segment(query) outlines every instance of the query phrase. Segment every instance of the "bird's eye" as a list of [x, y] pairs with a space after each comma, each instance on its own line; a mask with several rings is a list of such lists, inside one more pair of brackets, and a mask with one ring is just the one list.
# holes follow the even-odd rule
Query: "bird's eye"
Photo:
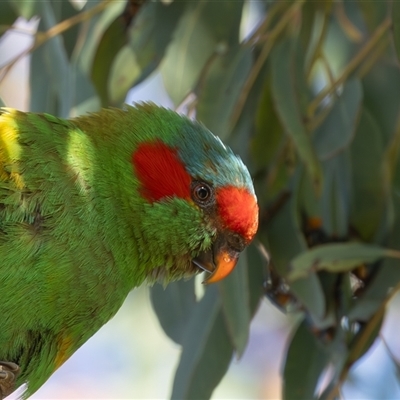
[[195, 182], [193, 186], [192, 187], [192, 194], [193, 200], [197, 203], [201, 205], [206, 205], [211, 201], [212, 197], [212, 191], [211, 187], [203, 182]]

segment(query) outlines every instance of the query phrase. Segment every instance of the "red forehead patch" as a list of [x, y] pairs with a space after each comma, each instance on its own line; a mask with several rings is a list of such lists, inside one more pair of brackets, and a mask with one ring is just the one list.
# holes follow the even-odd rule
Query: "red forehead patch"
[[152, 202], [167, 197], [171, 197], [190, 198], [190, 190], [191, 178], [179, 158], [176, 150], [159, 141], [153, 142], [146, 142], [139, 145], [132, 156], [132, 161], [135, 169], [136, 175], [141, 184], [141, 194], [148, 200]]
[[227, 186], [217, 190], [216, 198], [220, 217], [225, 225], [231, 230], [243, 236], [247, 242], [250, 242], [256, 233], [258, 226], [258, 207], [255, 196], [246, 189], [232, 186]]

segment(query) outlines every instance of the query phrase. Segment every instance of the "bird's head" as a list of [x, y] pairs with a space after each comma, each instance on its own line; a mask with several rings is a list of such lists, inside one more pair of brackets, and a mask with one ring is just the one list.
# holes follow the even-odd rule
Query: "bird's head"
[[[234, 268], [240, 254], [254, 237], [258, 226], [258, 206], [250, 174], [241, 160], [215, 136], [203, 126], [171, 111], [148, 104], [136, 106], [142, 114], [140, 118], [148, 121], [140, 125], [146, 127], [131, 157], [138, 190], [142, 199], [143, 215], [144, 246], [148, 243], [157, 243], [152, 253], [145, 256], [156, 264], [152, 275], [162, 274], [167, 281], [203, 270], [209, 273], [205, 283], [217, 282], [227, 276]], [[163, 254], [163, 259], [157, 258], [159, 253]]]

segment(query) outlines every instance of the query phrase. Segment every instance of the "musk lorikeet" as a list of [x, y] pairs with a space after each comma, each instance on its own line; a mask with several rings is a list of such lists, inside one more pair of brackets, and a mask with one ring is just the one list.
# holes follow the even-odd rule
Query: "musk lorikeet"
[[131, 289], [145, 282], [163, 281], [167, 282], [205, 270], [210, 273], [206, 283], [215, 282], [225, 277], [234, 267], [240, 253], [255, 235], [258, 223], [258, 206], [249, 172], [240, 159], [205, 127], [171, 111], [148, 103], [122, 109], [104, 109], [100, 112], [67, 120], [44, 114], [26, 113], [6, 108], [0, 109], [0, 281], [2, 293], [0, 304], [0, 397], [5, 396], [26, 382], [25, 398], [31, 395], [85, 342], [117, 312]]

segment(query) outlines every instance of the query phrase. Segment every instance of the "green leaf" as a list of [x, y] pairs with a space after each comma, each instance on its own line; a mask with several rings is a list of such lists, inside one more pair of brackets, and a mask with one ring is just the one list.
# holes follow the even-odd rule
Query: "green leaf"
[[301, 11], [301, 16], [302, 20], [301, 29], [299, 36], [301, 45], [303, 49], [308, 49], [312, 41], [312, 35], [314, 28], [314, 23], [316, 16], [317, 11], [318, 3], [306, 1], [303, 5]]
[[208, 61], [212, 61], [213, 56], [238, 45], [239, 27], [243, 5], [243, 1], [227, 2], [216, 2], [204, 0], [186, 3], [186, 10], [179, 23], [173, 41], [169, 47], [164, 61], [161, 66], [161, 71], [167, 92], [177, 106], [189, 93], [194, 90], [202, 72], [206, 67]]
[[234, 107], [241, 92], [244, 83], [250, 71], [252, 63], [252, 50], [248, 47], [243, 47], [235, 46], [230, 49], [228, 53], [224, 54], [217, 54], [204, 74], [198, 88], [199, 92], [196, 118], [205, 124], [212, 132], [220, 137], [224, 140], [228, 137], [231, 128], [230, 123]]
[[[71, 72], [67, 54], [63, 45], [62, 39], [58, 36], [49, 40], [32, 53], [31, 62], [30, 87], [31, 94], [30, 110], [34, 112], [46, 112], [54, 114], [61, 117], [68, 117], [73, 103], [73, 97], [71, 81]], [[40, 18], [39, 30], [47, 30], [57, 24], [51, 2], [40, 2], [41, 20]]]
[[380, 225], [387, 199], [383, 167], [384, 148], [383, 145], [382, 134], [374, 118], [367, 110], [363, 109], [355, 137], [351, 146], [352, 193], [350, 223], [356, 230], [363, 240], [368, 241], [372, 240]]
[[287, 353], [283, 373], [283, 399], [292, 400], [296, 400], [313, 399], [316, 387], [319, 379], [329, 361], [329, 354], [322, 345], [310, 331], [304, 320], [297, 329], [291, 341]]
[[322, 324], [326, 311], [326, 305], [325, 296], [321, 284], [320, 280], [316, 274], [309, 274], [309, 275], [290, 283], [290, 288], [297, 298], [313, 319], [314, 323]]
[[16, 13], [14, 9], [9, 2], [5, 1], [3, 1], [1, 5], [0, 22], [0, 36], [6, 32], [8, 28], [12, 26], [17, 18], [18, 18], [18, 14]]
[[[39, 2], [31, 0], [8, 0], [14, 9], [17, 15], [22, 17], [28, 20], [38, 13], [37, 7]], [[1, 2], [4, 3], [4, 0]]]
[[162, 327], [166, 334], [174, 341], [179, 344], [182, 344], [183, 340], [183, 335], [187, 324], [196, 305], [196, 298], [194, 290], [194, 279], [190, 279], [188, 282], [183, 280], [171, 283], [165, 288], [160, 284], [155, 284], [150, 291], [152, 305]]
[[350, 243], [332, 243], [315, 247], [301, 254], [293, 259], [291, 263], [291, 270], [287, 277], [291, 280], [295, 280], [308, 275], [309, 273], [321, 270], [325, 270], [333, 272], [343, 272], [350, 271], [356, 267], [364, 263], [372, 263], [382, 258], [387, 257], [400, 258], [400, 251], [376, 246], [359, 243]]
[[288, 271], [288, 267], [292, 258], [301, 253], [307, 248], [304, 238], [299, 228], [296, 224], [293, 216], [292, 203], [292, 199], [290, 199], [282, 208], [278, 214], [271, 220], [267, 227], [268, 243], [267, 247], [272, 255], [274, 264], [278, 272], [281, 276], [286, 277]]
[[124, 24], [124, 19], [119, 15], [109, 26], [103, 35], [97, 48], [93, 61], [91, 73], [92, 81], [100, 98], [102, 106], [106, 106], [110, 103], [108, 91], [108, 84], [110, 72], [115, 58], [120, 51], [127, 43], [127, 38], [126, 27]]
[[370, 32], [373, 32], [380, 23], [388, 16], [388, 12], [392, 12], [392, 4], [397, 2], [380, 2], [372, 1], [370, 2], [364, 1], [358, 3], [360, 10], [363, 15], [361, 16], [364, 18], [365, 24]]
[[350, 213], [351, 181], [351, 167], [349, 150], [341, 151], [336, 157], [323, 162], [324, 180], [321, 202], [322, 206], [322, 225], [324, 230], [329, 237], [343, 238], [347, 236], [348, 232]]
[[300, 227], [303, 231], [307, 225], [307, 221], [311, 218], [319, 218], [321, 211], [321, 205], [320, 196], [313, 189], [313, 183], [309, 174], [305, 173], [302, 173], [301, 176], [298, 189], [298, 194], [297, 215], [301, 216], [299, 223]]
[[362, 79], [364, 98], [364, 107], [373, 118], [376, 123], [379, 127], [382, 135], [382, 140], [384, 145], [388, 144], [396, 131], [398, 122], [398, 112], [400, 105], [400, 99], [398, 95], [400, 91], [400, 75], [398, 67], [395, 62], [391, 63], [381, 61], [376, 63], [369, 73]]
[[335, 102], [328, 115], [321, 124], [315, 131], [313, 135], [313, 143], [320, 159], [327, 159], [331, 158], [339, 152], [349, 147], [351, 140], [355, 133], [356, 126], [361, 108], [362, 94], [362, 87], [360, 81], [355, 78], [348, 81], [344, 84], [343, 91], [339, 98]]
[[[106, 31], [115, 19], [118, 16], [122, 13], [125, 5], [124, 2], [114, 2], [108, 5], [101, 13], [95, 15], [89, 20], [85, 22], [84, 29], [81, 29], [80, 36], [80, 46], [75, 46], [72, 56], [71, 63], [77, 65], [83, 72], [89, 76], [91, 76], [93, 65], [93, 61], [102, 37]], [[100, 0], [86, 2], [86, 3], [82, 11], [87, 11], [93, 8]], [[107, 60], [99, 60], [101, 64]]]
[[311, 177], [316, 188], [319, 188], [322, 182], [322, 171], [309, 135], [303, 122], [303, 118], [301, 106], [304, 101], [305, 93], [299, 93], [297, 89], [298, 87], [296, 80], [296, 69], [300, 68], [297, 64], [298, 59], [296, 54], [300, 51], [298, 43], [296, 39], [290, 37], [284, 39], [274, 47], [271, 53], [272, 83], [272, 93], [276, 109], [282, 124], [289, 135], [292, 139], [300, 158], [306, 167]]
[[262, 246], [261, 243], [256, 244], [254, 242], [250, 245], [246, 251], [247, 255], [248, 262], [247, 274], [248, 272], [249, 292], [249, 299], [251, 315], [254, 316], [260, 302], [261, 298], [264, 298], [265, 292], [264, 282], [265, 282], [267, 275], [267, 260], [261, 253], [260, 247]]
[[[381, 306], [390, 293], [390, 289], [400, 283], [400, 265], [398, 260], [394, 258], [384, 258], [374, 273], [365, 289], [357, 300], [352, 308], [349, 312], [348, 316], [351, 320], [368, 322]], [[389, 236], [388, 246], [396, 250], [400, 250], [400, 197], [394, 196], [395, 213], [396, 218]]]
[[283, 203], [274, 217], [264, 225], [262, 220], [258, 234], [263, 244], [269, 251], [273, 259], [273, 265], [277, 272], [281, 277], [286, 278], [290, 262], [294, 257], [303, 252], [307, 248], [307, 244], [301, 230], [298, 212], [299, 204], [299, 195], [302, 179], [304, 172], [302, 168], [299, 168], [296, 173], [291, 183], [291, 194], [288, 199]]
[[[255, 134], [255, 111], [259, 103], [259, 99], [261, 95], [268, 65], [266, 63], [259, 73], [252, 87], [247, 95], [247, 100], [244, 104], [243, 108], [239, 114], [237, 114], [236, 105], [231, 115], [229, 126], [231, 127], [231, 131], [226, 141], [233, 151], [235, 153], [239, 155], [247, 166], [252, 176], [255, 174], [254, 161], [251, 153], [253, 152], [252, 142]], [[242, 92], [239, 96], [243, 96]]]
[[221, 293], [222, 308], [229, 334], [234, 347], [238, 353], [239, 357], [243, 354], [249, 337], [249, 327], [251, 319], [248, 279], [247, 269], [249, 268], [247, 260], [247, 250], [241, 254], [238, 264], [230, 275], [219, 284], [220, 293]]
[[93, 64], [92, 77], [104, 105], [110, 104], [117, 105], [123, 102], [129, 89], [143, 80], [157, 67], [162, 60], [178, 21], [186, 5], [180, 2], [175, 2], [167, 5], [159, 2], [148, 2], [142, 5], [129, 28], [123, 16], [118, 16], [105, 32], [96, 53]]
[[6, 106], [2, 98], [0, 96], [0, 107], [6, 107]]
[[173, 385], [171, 399], [206, 399], [210, 398], [213, 391], [220, 381], [225, 373], [231, 360], [233, 350], [221, 310], [221, 302], [218, 295], [218, 290], [215, 285], [207, 288], [206, 292], [204, 296], [193, 311], [183, 338], [183, 348]]
[[[73, 6], [70, 1], [65, 1], [51, 0], [48, 2], [51, 2], [55, 17], [57, 21], [64, 21], [79, 14], [79, 12], [76, 7]], [[69, 60], [70, 59], [77, 43], [80, 25], [76, 24], [71, 26], [66, 30], [62, 34], [62, 42]]]
[[100, 101], [94, 88], [86, 73], [83, 72], [79, 65], [78, 66], [74, 62], [71, 66], [71, 79], [73, 87], [73, 91], [72, 108], [69, 115], [74, 116], [81, 115], [87, 113], [96, 111], [101, 107]]
[[283, 142], [283, 131], [277, 115], [274, 108], [271, 93], [271, 79], [268, 77], [262, 81], [262, 89], [260, 98], [256, 106], [255, 121], [255, 134], [252, 139], [251, 146], [251, 160], [257, 169], [266, 168], [274, 159], [279, 149]]
[[393, 38], [395, 48], [397, 55], [397, 57], [400, 61], [400, 3], [397, 1], [393, 1], [392, 4], [392, 30], [391, 30]]
[[[289, 200], [285, 203], [280, 211], [269, 223], [267, 227], [268, 245], [274, 267], [280, 276], [284, 278], [288, 277], [290, 263], [292, 259], [306, 251], [307, 245], [301, 230], [298, 214], [298, 209], [302, 207], [301, 200], [301, 192], [305, 182], [309, 181], [305, 173], [299, 170], [294, 183], [293, 194]], [[317, 321], [321, 320], [325, 313], [326, 306], [325, 297], [318, 277], [313, 273], [303, 279], [290, 283], [290, 289], [304, 307], [312, 316]]]
[[133, 25], [130, 30], [129, 41], [129, 45], [133, 52], [138, 65], [140, 66], [140, 74], [136, 75], [133, 83], [136, 85], [146, 78], [160, 64], [169, 45], [178, 23], [186, 7], [185, 2], [173, 2], [169, 4], [165, 4], [160, 2], [149, 2], [144, 4], [136, 18]]
[[138, 62], [132, 49], [126, 45], [118, 53], [115, 57], [113, 64], [108, 77], [108, 90], [107, 88], [108, 97], [107, 102], [112, 105], [116, 106], [123, 102], [129, 89], [130, 89], [135, 81], [141, 74], [141, 67]]

